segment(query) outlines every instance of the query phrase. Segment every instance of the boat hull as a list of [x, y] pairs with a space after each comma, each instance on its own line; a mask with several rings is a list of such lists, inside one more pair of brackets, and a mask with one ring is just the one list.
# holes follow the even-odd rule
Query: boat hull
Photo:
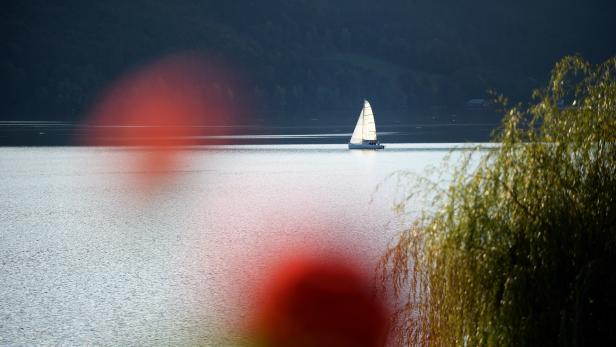
[[349, 143], [348, 146], [349, 149], [369, 149], [373, 150], [384, 149], [385, 147], [384, 145], [378, 144], [367, 144], [369, 143], [355, 144]]

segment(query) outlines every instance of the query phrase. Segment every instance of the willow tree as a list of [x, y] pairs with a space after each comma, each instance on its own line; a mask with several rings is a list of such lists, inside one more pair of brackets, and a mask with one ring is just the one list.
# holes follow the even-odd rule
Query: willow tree
[[593, 345], [603, 341], [616, 346], [616, 57], [595, 66], [578, 57], [565, 57], [554, 66], [548, 86], [535, 92], [532, 105], [507, 108], [502, 126], [494, 138], [501, 145], [480, 155], [481, 159], [472, 165], [466, 160], [458, 166], [451, 184], [433, 200], [433, 205], [389, 247], [381, 262], [382, 280], [397, 295], [400, 306], [395, 318], [394, 334], [400, 345], [444, 346], [459, 345]]

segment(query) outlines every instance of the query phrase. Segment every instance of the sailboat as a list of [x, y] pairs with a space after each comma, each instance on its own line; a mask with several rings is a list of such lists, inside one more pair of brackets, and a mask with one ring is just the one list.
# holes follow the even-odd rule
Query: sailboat
[[382, 149], [386, 146], [380, 144], [377, 138], [375, 123], [373, 112], [369, 102], [364, 99], [364, 104], [348, 146], [349, 149]]

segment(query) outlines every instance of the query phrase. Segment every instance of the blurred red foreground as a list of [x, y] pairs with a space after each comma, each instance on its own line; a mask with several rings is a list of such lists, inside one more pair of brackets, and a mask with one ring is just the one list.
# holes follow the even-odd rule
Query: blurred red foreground
[[363, 346], [368, 347], [385, 345], [389, 324], [389, 315], [385, 304], [374, 296], [370, 280], [349, 262], [342, 259], [332, 259], [317, 261], [304, 259], [287, 262], [279, 266], [272, 277], [264, 281], [265, 285], [262, 289], [262, 304], [257, 310], [252, 328], [252, 333], [258, 345], [269, 346]]
[[[185, 54], [166, 57], [130, 73], [116, 81], [96, 102], [84, 124], [85, 130], [80, 142], [89, 145], [105, 146], [114, 145], [136, 147], [142, 150], [125, 163], [117, 164], [142, 174], [142, 181], [148, 181], [154, 175], [163, 172], [171, 172], [177, 168], [180, 147], [192, 144], [202, 135], [224, 135], [226, 130], [230, 128], [238, 111], [236, 106], [241, 95], [238, 85], [229, 72], [223, 65], [201, 56]], [[226, 125], [219, 127], [212, 127], [212, 125]]]

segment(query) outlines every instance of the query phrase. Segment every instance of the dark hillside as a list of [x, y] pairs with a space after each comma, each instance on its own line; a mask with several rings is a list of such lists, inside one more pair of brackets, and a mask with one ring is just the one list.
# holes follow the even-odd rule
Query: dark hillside
[[30, 0], [4, 2], [1, 9], [0, 94], [0, 120], [79, 120], [104, 86], [136, 66], [173, 52], [200, 51], [224, 59], [244, 77], [250, 99], [257, 99], [260, 107], [247, 116], [245, 122], [264, 122], [268, 124], [305, 124], [316, 118], [324, 125], [347, 124], [349, 113], [355, 114], [363, 98], [369, 98], [384, 122], [452, 121], [452, 113], [458, 122], [497, 122], [493, 113], [467, 109], [466, 100], [485, 97], [486, 89], [494, 89], [516, 100], [527, 100], [532, 89], [544, 83], [552, 62], [566, 54], [579, 53], [597, 63], [616, 53], [613, 1], [550, 0], [544, 1], [411, 1], [323, 0], [203, 1], [189, 0], [178, 2], [151, 0], [89, 2], [68, 0], [57, 3]]

